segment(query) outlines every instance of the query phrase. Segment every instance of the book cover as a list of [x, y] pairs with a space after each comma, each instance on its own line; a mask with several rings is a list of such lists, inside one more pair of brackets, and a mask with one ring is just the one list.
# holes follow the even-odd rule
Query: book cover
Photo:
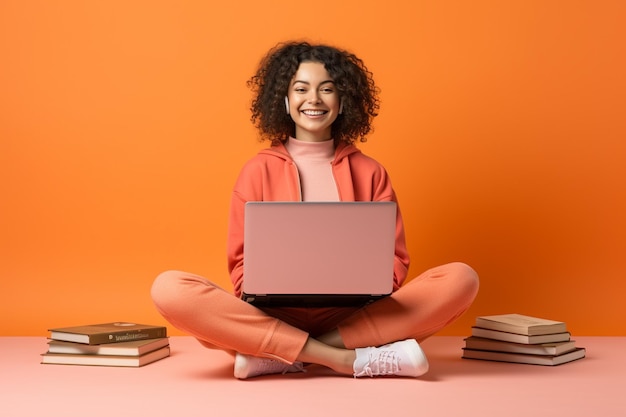
[[472, 327], [472, 336], [524, 344], [533, 344], [552, 343], [570, 341], [570, 333], [568, 332], [552, 334], [538, 335], [525, 335], [500, 331], [475, 327]]
[[575, 341], [571, 340], [563, 342], [535, 344], [522, 344], [472, 336], [465, 339], [465, 348], [474, 350], [495, 351], [526, 354], [545, 355], [560, 355], [576, 349]]
[[123, 356], [101, 355], [86, 355], [72, 354], [46, 353], [42, 354], [42, 364], [75, 365], [103, 366], [126, 367], [140, 367], [167, 357], [170, 355], [170, 348], [167, 346], [140, 356]]
[[475, 359], [493, 361], [526, 364], [550, 366], [555, 366], [581, 359], [585, 357], [586, 352], [585, 348], [576, 348], [575, 350], [559, 355], [533, 355], [517, 353], [501, 352], [474, 350], [465, 348], [462, 357], [466, 359]]
[[48, 353], [88, 355], [103, 355], [126, 356], [140, 356], [147, 353], [169, 345], [169, 338], [160, 338], [158, 339], [147, 339], [127, 342], [111, 343], [99, 345], [90, 345], [81, 343], [52, 340], [48, 340]]
[[114, 322], [108, 323], [58, 328], [50, 329], [51, 334], [50, 339], [88, 344], [92, 345], [123, 342], [147, 339], [163, 338], [167, 337], [167, 332], [166, 327], [126, 322]]
[[550, 320], [518, 314], [504, 314], [502, 315], [480, 316], [476, 318], [475, 327], [527, 335], [538, 335], [559, 333], [563, 333], [567, 331], [565, 322]]

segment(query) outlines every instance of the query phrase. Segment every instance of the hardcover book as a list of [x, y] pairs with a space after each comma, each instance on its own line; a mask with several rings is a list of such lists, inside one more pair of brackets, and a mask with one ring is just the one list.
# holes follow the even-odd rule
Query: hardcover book
[[563, 333], [567, 331], [566, 326], [564, 322], [550, 320], [517, 314], [502, 314], [504, 315], [481, 316], [476, 318], [475, 326], [482, 328], [526, 335], [538, 335], [559, 333]]
[[575, 342], [572, 340], [563, 342], [535, 344], [525, 344], [502, 341], [472, 336], [465, 339], [465, 347], [473, 350], [496, 351], [503, 352], [529, 354], [542, 355], [560, 355], [576, 349]]
[[163, 338], [167, 337], [167, 332], [166, 327], [125, 322], [113, 322], [109, 323], [68, 327], [50, 329], [51, 335], [51, 339], [65, 341], [88, 344], [91, 345], [124, 342], [148, 339]]
[[568, 332], [552, 334], [534, 335], [526, 335], [493, 330], [476, 327], [472, 327], [472, 336], [498, 340], [523, 344], [535, 344], [552, 343], [570, 341], [570, 333]]
[[140, 367], [167, 357], [170, 355], [170, 348], [167, 346], [140, 356], [124, 356], [102, 355], [94, 355], [90, 354], [86, 355], [72, 354], [48, 353], [42, 354], [42, 364], [82, 365], [101, 366], [132, 367]]
[[504, 362], [539, 365], [553, 366], [562, 364], [584, 358], [586, 353], [585, 348], [576, 348], [575, 350], [559, 355], [535, 355], [516, 353], [488, 351], [475, 350], [464, 348], [462, 357], [468, 359], [478, 359], [483, 360]]
[[169, 338], [161, 338], [157, 339], [149, 339], [126, 342], [112, 343], [97, 345], [91, 345], [80, 343], [52, 340], [48, 340], [48, 353], [88, 355], [102, 355], [125, 356], [140, 356], [146, 353], [168, 346], [169, 342]]

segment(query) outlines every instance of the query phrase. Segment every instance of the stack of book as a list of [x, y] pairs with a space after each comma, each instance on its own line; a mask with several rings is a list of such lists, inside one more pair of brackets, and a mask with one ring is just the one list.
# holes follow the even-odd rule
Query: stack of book
[[49, 329], [50, 337], [48, 341], [48, 351], [42, 355], [42, 364], [50, 364], [83, 365], [129, 367], [139, 367], [170, 356], [169, 340], [166, 327], [122, 322], [109, 323]]
[[554, 366], [570, 362], [585, 357], [586, 349], [575, 345], [575, 341], [571, 339], [564, 322], [556, 321], [516, 314], [497, 315], [477, 317], [475, 324], [472, 328], [471, 337], [466, 338], [462, 358], [529, 364]]

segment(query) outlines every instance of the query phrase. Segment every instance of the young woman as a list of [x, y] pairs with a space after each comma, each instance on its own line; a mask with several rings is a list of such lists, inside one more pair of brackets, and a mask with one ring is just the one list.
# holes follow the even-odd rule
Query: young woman
[[257, 308], [240, 299], [243, 276], [244, 251], [243, 242], [244, 205], [248, 201], [396, 201], [396, 196], [386, 171], [380, 164], [356, 149], [355, 142], [364, 140], [379, 109], [378, 91], [371, 74], [361, 60], [349, 52], [325, 45], [313, 45], [303, 41], [276, 45], [263, 59], [256, 73], [247, 83], [253, 89], [252, 119], [262, 138], [271, 142], [271, 147], [261, 151], [244, 166], [236, 182], [232, 196], [228, 241], [228, 265], [235, 294], [229, 293], [203, 277], [180, 271], [167, 271], [158, 276], [152, 288], [152, 297], [159, 312], [174, 326], [194, 336], [205, 346], [235, 353], [234, 376], [241, 379], [267, 374], [302, 371], [305, 363], [324, 365], [340, 374], [359, 376], [419, 376], [428, 371], [428, 362], [418, 343], [452, 322], [469, 308], [478, 291], [478, 277], [470, 267], [462, 263], [451, 263], [428, 270], [403, 286], [409, 265], [401, 213], [397, 213], [394, 277], [394, 291], [392, 295], [362, 307], [296, 308]]

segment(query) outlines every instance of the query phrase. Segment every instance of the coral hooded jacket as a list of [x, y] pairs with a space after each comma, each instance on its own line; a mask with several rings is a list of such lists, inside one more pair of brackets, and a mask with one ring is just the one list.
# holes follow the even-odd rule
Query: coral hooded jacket
[[[244, 165], [234, 187], [231, 203], [227, 246], [228, 266], [236, 297], [240, 297], [243, 278], [243, 256], [244, 206], [247, 201], [301, 201], [300, 183], [297, 167], [285, 147], [281, 144], [261, 151]], [[373, 159], [365, 155], [355, 146], [342, 143], [336, 147], [332, 168], [333, 174], [341, 201], [397, 201], [388, 175], [383, 166]], [[398, 208], [396, 227], [396, 241], [394, 271], [394, 291], [398, 289], [406, 277], [409, 264], [409, 258], [406, 247], [402, 217]]]

